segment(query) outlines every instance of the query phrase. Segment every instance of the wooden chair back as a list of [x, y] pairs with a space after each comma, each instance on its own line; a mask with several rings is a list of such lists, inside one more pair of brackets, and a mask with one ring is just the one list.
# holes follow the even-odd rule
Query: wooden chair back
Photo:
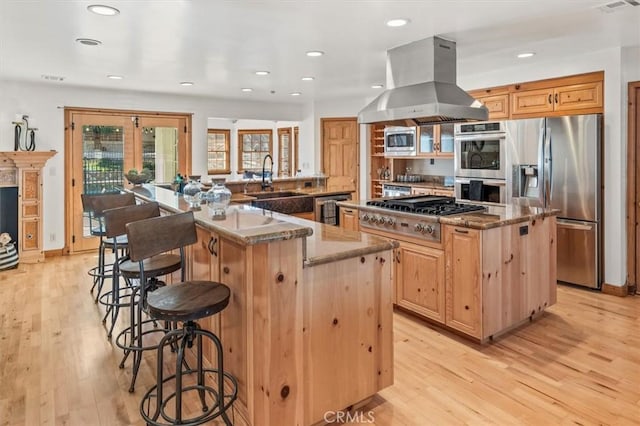
[[105, 237], [112, 238], [126, 234], [126, 226], [128, 223], [160, 216], [159, 206], [157, 202], [151, 202], [138, 205], [133, 205], [105, 210], [103, 213], [103, 218], [105, 229]]
[[131, 222], [126, 225], [126, 230], [128, 241], [129, 252], [131, 260], [140, 262], [145, 259], [166, 252], [193, 244], [197, 241], [197, 237], [194, 217], [192, 211], [188, 212]]
[[135, 205], [135, 195], [132, 193], [118, 193], [114, 194], [107, 194], [85, 195], [92, 207], [93, 215], [98, 218], [102, 217], [105, 210], [121, 207]]

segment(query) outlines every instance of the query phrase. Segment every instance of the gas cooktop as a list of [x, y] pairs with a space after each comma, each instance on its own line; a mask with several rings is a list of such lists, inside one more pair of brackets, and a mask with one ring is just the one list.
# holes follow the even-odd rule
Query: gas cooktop
[[486, 210], [484, 206], [469, 204], [456, 203], [454, 197], [430, 196], [410, 196], [406, 197], [399, 197], [395, 198], [369, 201], [365, 204], [369, 206], [382, 208], [404, 212], [437, 216], [451, 215]]

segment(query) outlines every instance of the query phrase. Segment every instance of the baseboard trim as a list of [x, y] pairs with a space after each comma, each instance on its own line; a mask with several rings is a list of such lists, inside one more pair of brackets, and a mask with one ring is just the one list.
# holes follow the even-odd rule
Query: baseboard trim
[[48, 250], [44, 252], [45, 258], [48, 258], [62, 256], [64, 255], [64, 249], [57, 249], [53, 250]]
[[628, 295], [628, 289], [626, 284], [622, 286], [617, 286], [605, 283], [603, 283], [602, 288], [602, 293], [622, 297], [624, 297]]

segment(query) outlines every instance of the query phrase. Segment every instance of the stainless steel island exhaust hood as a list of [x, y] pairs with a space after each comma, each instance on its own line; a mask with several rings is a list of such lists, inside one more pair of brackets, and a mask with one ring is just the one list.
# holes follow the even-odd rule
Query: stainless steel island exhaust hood
[[488, 121], [488, 109], [456, 85], [456, 43], [437, 37], [431, 37], [387, 50], [387, 89], [358, 114], [358, 123], [381, 123], [386, 122], [397, 124], [408, 121], [418, 125], [445, 122], [476, 121]]

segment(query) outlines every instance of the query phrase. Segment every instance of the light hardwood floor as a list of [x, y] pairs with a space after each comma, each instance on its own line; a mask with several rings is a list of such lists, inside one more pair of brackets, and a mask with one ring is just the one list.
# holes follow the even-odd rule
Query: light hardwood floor
[[[375, 425], [417, 425], [493, 424], [504, 425], [593, 424], [640, 425], [640, 297], [619, 298], [589, 291], [560, 286], [557, 304], [535, 321], [483, 346], [475, 344], [400, 313], [395, 314], [395, 384], [375, 397], [356, 420], [373, 420]], [[96, 259], [92, 254], [47, 259], [45, 264], [20, 266], [19, 270], [0, 272], [0, 425], [142, 425], [138, 410], [141, 394], [154, 380], [155, 357], [148, 353], [141, 368], [135, 394], [128, 394], [130, 369], [119, 370], [120, 350], [109, 342], [100, 320], [103, 311], [93, 303], [88, 291], [90, 285], [86, 270]]]

